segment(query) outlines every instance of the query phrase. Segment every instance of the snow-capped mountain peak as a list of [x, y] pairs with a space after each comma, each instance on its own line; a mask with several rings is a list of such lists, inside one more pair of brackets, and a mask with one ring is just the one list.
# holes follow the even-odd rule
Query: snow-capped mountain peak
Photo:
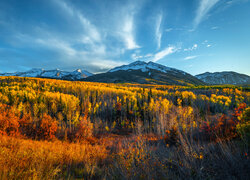
[[109, 71], [108, 72], [122, 71], [137, 70], [141, 70], [143, 72], [149, 72], [151, 69], [159, 71], [165, 73], [169, 72], [168, 71], [181, 73], [185, 74], [185, 72], [172, 68], [167, 67], [163, 65], [156, 63], [149, 61], [151, 62], [138, 61], [136, 61], [127, 65], [123, 65], [112, 69]]

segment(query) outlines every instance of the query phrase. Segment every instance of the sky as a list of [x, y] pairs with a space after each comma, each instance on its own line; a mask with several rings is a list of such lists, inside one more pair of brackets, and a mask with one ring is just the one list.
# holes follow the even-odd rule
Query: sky
[[233, 71], [250, 75], [250, 0], [21, 0], [0, 0], [0, 72], [9, 72], [24, 71], [34, 68], [73, 70], [80, 68], [93, 73], [105, 72], [114, 67], [140, 60], [147, 62], [151, 61], [188, 72], [193, 75], [206, 72]]

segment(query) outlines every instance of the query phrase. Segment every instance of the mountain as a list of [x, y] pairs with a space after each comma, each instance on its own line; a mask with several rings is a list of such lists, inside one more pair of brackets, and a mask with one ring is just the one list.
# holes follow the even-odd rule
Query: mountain
[[250, 84], [250, 76], [244, 74], [240, 74], [235, 72], [229, 71], [225, 71], [221, 72], [216, 72], [212, 73], [208, 72], [201, 74], [196, 75], [196, 77], [206, 83], [215, 85], [226, 84], [241, 85], [246, 84]]
[[31, 77], [48, 78], [56, 79], [69, 80], [80, 80], [92, 75], [92, 74], [87, 71], [79, 69], [76, 70], [72, 72], [63, 71], [58, 69], [51, 70], [47, 70], [34, 68], [28, 71], [24, 72], [6, 73], [0, 74], [0, 76], [12, 76], [27, 77]]
[[86, 78], [85, 81], [101, 82], [114, 83], [128, 83], [151, 84], [155, 84], [176, 85], [201, 85], [205, 84], [205, 83], [193, 76], [183, 71], [177, 69], [171, 68], [152, 62], [148, 62], [148, 63], [141, 61], [137, 61], [130, 64], [121, 66], [115, 68], [110, 70], [106, 73], [97, 74]]

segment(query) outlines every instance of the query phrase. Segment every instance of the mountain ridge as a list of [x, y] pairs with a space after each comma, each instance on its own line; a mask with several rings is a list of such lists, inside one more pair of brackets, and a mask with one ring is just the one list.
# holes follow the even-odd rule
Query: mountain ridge
[[153, 62], [136, 61], [127, 65], [123, 65], [112, 69], [105, 73], [97, 74], [94, 75], [86, 78], [84, 81], [102, 82], [111, 83], [131, 83], [148, 84], [152, 84], [175, 85], [204, 85], [205, 83], [190, 74], [180, 70], [173, 68], [172, 68]]

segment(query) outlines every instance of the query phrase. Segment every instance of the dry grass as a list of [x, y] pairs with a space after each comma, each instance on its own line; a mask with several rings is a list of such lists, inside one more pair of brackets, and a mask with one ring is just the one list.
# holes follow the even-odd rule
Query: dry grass
[[53, 142], [39, 141], [28, 140], [20, 139], [15, 138], [6, 136], [0, 136], [0, 179], [39, 179], [68, 178], [86, 177], [91, 178], [102, 175], [101, 169], [99, 168], [102, 164], [107, 155], [107, 151], [103, 145], [91, 145], [87, 142], [83, 143], [70, 143], [58, 141]]

